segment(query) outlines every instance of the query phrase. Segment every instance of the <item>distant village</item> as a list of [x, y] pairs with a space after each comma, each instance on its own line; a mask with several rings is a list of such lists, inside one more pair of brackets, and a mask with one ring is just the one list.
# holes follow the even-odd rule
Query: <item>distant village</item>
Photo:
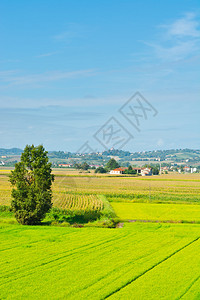
[[[143, 176], [148, 176], [162, 174], [166, 174], [170, 172], [185, 173], [195, 173], [200, 172], [200, 150], [183, 149], [161, 150], [137, 152], [132, 153], [128, 151], [125, 151], [112, 148], [112, 149], [101, 152], [91, 153], [75, 153], [60, 151], [49, 151], [48, 155], [54, 169], [55, 168], [71, 168], [87, 170], [93, 169], [98, 172], [99, 168], [105, 168], [109, 160], [113, 158], [119, 165], [111, 169], [103, 170], [112, 175], [131, 174], [127, 172], [130, 165], [132, 169], [132, 174], [135, 174]], [[19, 161], [21, 156], [22, 150], [17, 148], [7, 149], [0, 148], [0, 166], [4, 168], [9, 167], [14, 167], [15, 163]]]
[[[176, 165], [166, 166], [161, 166], [161, 162], [160, 165], [158, 173], [159, 174], [166, 174], [170, 172], [178, 172], [179, 174], [184, 173], [196, 173], [200, 171], [197, 167], [193, 167], [185, 165], [178, 166], [175, 164]], [[154, 175], [151, 167], [134, 167], [133, 165], [132, 170], [135, 171], [135, 174], [143, 176], [150, 176]], [[126, 174], [127, 169], [129, 168], [127, 167], [120, 166], [109, 171], [109, 174], [114, 175]], [[77, 163], [61, 163], [57, 164], [53, 163], [53, 167], [64, 168], [71, 168], [81, 169], [81, 167], [77, 168]], [[103, 168], [105, 166], [102, 164], [87, 164], [86, 162], [87, 166], [85, 169], [86, 170], [92, 169], [95, 170], [99, 168]], [[7, 162], [2, 160], [1, 162], [0, 160], [0, 166], [5, 167], [10, 165], [12, 163], [5, 163]], [[6, 158], [6, 156], [5, 156], [1, 158]]]
[[[192, 167], [186, 166], [179, 168], [173, 166], [169, 167], [167, 166], [163, 166], [165, 167], [161, 167], [159, 171], [159, 174], [166, 174], [169, 172], [188, 173], [195, 173], [197, 172], [197, 168], [196, 167]], [[143, 176], [149, 176], [153, 175], [152, 168], [142, 167], [141, 168], [131, 167], [133, 168], [131, 169], [136, 171], [136, 174]], [[116, 168], [110, 171], [109, 174], [119, 175], [121, 174], [125, 174], [125, 171], [128, 170], [128, 167], [118, 167], [120, 168]], [[60, 168], [74, 168], [74, 165], [69, 163], [64, 164], [64, 163], [57, 166]], [[92, 169], [96, 169], [100, 167], [103, 167], [103, 165], [89, 165], [89, 168]]]

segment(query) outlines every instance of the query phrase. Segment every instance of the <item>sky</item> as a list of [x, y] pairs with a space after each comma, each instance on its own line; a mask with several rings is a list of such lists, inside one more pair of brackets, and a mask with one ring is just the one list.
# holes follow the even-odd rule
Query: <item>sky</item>
[[121, 0], [73, 1], [63, 0], [28, 0], [0, 0], [0, 7], [0, 122], [0, 148], [24, 147], [28, 144], [43, 145], [48, 150], [58, 150], [76, 152], [101, 151], [112, 147], [135, 152], [161, 149], [184, 148], [200, 149], [200, 2], [196, 0], [170, 0], [166, 1], [146, 0], [125, 1]]

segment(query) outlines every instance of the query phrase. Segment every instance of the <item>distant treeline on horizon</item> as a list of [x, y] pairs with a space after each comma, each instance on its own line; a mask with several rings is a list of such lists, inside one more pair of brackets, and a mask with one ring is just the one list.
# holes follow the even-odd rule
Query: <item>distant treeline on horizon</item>
[[[158, 156], [162, 154], [167, 155], [179, 153], [181, 152], [186, 153], [195, 153], [200, 154], [200, 150], [198, 149], [190, 149], [187, 148], [183, 149], [175, 149], [163, 150], [141, 151], [133, 152], [122, 150], [116, 149], [108, 150], [101, 152], [99, 151], [95, 152], [105, 156], [111, 156], [109, 155], [118, 156], [129, 156], [130, 154], [135, 155], [142, 155], [143, 157], [146, 155], [154, 155], [154, 157]], [[0, 148], [0, 155], [21, 155], [23, 151], [22, 149], [18, 148], [12, 148], [8, 149], [4, 148]], [[74, 152], [64, 151], [47, 151], [52, 155], [60, 155], [65, 154], [71, 155], [69, 154], [76, 155], [79, 153]]]

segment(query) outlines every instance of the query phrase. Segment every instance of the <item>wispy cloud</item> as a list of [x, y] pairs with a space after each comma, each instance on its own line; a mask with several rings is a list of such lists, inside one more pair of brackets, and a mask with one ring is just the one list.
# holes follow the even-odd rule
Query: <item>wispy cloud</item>
[[194, 41], [178, 41], [173, 45], [169, 46], [165, 46], [161, 44], [151, 43], [145, 43], [150, 46], [154, 49], [154, 50], [157, 57], [162, 60], [167, 61], [175, 61], [185, 59], [189, 55], [197, 51], [199, 48], [196, 42]]
[[0, 71], [0, 79], [2, 80], [10, 77], [11, 76], [15, 75], [18, 71], [16, 70], [7, 70], [5, 71]]
[[58, 53], [59, 52], [51, 52], [42, 54], [36, 56], [36, 58], [40, 58], [52, 56]]
[[54, 40], [58, 41], [62, 41], [67, 42], [71, 41], [71, 39], [76, 38], [81, 38], [85, 36], [86, 31], [83, 26], [80, 25], [76, 23], [69, 23], [66, 29], [60, 33], [54, 36], [53, 37]]
[[197, 54], [200, 48], [200, 23], [197, 17], [194, 13], [186, 13], [183, 17], [176, 20], [173, 23], [169, 24], [160, 25], [159, 27], [163, 30], [161, 34], [161, 38], [157, 41], [151, 42], [146, 42], [147, 45], [154, 49], [154, 51], [157, 57], [158, 58], [164, 61], [173, 61], [182, 60]]
[[192, 38], [200, 37], [200, 34], [199, 23], [196, 19], [196, 15], [193, 13], [186, 13], [184, 17], [177, 20], [171, 24], [167, 25], [163, 25], [160, 27], [166, 28], [167, 32], [167, 34], [171, 37], [194, 37]]
[[9, 85], [24, 85], [39, 84], [46, 82], [50, 82], [62, 80], [67, 79], [81, 78], [83, 77], [94, 76], [95, 74], [94, 70], [80, 70], [68, 72], [62, 71], [55, 71], [47, 72], [39, 74], [29, 74], [20, 76], [18, 72], [16, 71], [10, 70], [12, 71], [8, 71], [0, 72], [1, 86], [4, 85], [3, 82]]
[[4, 60], [0, 60], [0, 63], [17, 63], [21, 61], [17, 59], [6, 59]]

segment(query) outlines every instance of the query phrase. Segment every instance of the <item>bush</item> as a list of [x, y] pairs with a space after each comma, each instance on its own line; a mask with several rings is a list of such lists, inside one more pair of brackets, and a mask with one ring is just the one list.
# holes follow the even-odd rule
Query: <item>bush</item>
[[55, 221], [59, 223], [66, 222], [68, 222], [72, 224], [75, 223], [85, 223], [90, 222], [96, 220], [101, 217], [101, 212], [97, 210], [92, 210], [88, 209], [84, 210], [66, 210], [58, 208], [52, 208], [50, 212], [47, 215], [45, 220], [48, 221]]
[[0, 212], [12, 212], [12, 208], [9, 206], [4, 205], [0, 205]]

